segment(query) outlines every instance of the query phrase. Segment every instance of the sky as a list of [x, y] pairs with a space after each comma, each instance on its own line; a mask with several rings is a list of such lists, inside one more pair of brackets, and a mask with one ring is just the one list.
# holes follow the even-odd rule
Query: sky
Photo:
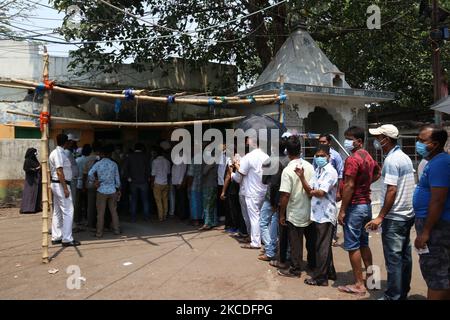
[[[57, 9], [52, 9], [36, 4], [29, 12], [29, 18], [25, 19], [15, 19], [16, 22], [13, 22], [13, 24], [29, 30], [32, 30], [41, 33], [49, 33], [53, 31], [49, 29], [61, 27], [65, 12], [58, 13]], [[76, 47], [71, 45], [53, 44], [47, 44], [47, 49], [50, 55], [55, 56], [68, 56], [70, 50], [76, 49]], [[48, 0], [32, 0], [32, 2], [48, 5]], [[51, 35], [60, 38], [62, 37], [59, 35]], [[57, 39], [49, 38], [55, 40]]]

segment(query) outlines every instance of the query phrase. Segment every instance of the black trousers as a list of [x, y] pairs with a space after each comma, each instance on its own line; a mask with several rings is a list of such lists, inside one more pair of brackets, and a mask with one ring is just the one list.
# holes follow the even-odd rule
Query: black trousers
[[316, 232], [314, 224], [310, 224], [309, 226], [305, 227], [296, 227], [291, 223], [287, 221], [288, 228], [289, 240], [291, 251], [291, 267], [295, 270], [299, 271], [302, 269], [303, 255], [303, 236], [306, 240], [307, 259], [308, 267], [313, 270], [316, 266], [316, 254], [315, 250], [316, 238]]
[[314, 279], [316, 280], [323, 281], [328, 280], [328, 275], [335, 273], [332, 251], [332, 245], [333, 235], [335, 228], [332, 223], [312, 223], [315, 227], [316, 235], [316, 243], [315, 247], [316, 253], [316, 268], [314, 274]]
[[175, 215], [181, 219], [185, 219], [189, 218], [190, 214], [189, 210], [187, 194], [187, 191], [185, 187], [181, 187], [179, 188], [175, 187]]
[[289, 242], [288, 227], [283, 225], [279, 224], [279, 232], [278, 253], [278, 261], [281, 263], [285, 263], [287, 259], [287, 254]]
[[239, 198], [239, 194], [233, 194], [227, 193], [226, 196], [226, 200], [228, 209], [230, 213], [230, 225], [226, 225], [232, 228], [238, 229], [238, 231], [242, 234], [247, 234], [247, 229], [243, 217], [240, 204]]
[[74, 209], [74, 222], [77, 223], [81, 223], [83, 219], [83, 218], [87, 218], [87, 191], [83, 191], [83, 189], [77, 189], [76, 198]]
[[[218, 186], [217, 189], [217, 213], [218, 217], [221, 217], [226, 216], [225, 204], [223, 200], [220, 199], [220, 197], [222, 190], [223, 186]], [[226, 226], [228, 225], [226, 224], [225, 224]]]

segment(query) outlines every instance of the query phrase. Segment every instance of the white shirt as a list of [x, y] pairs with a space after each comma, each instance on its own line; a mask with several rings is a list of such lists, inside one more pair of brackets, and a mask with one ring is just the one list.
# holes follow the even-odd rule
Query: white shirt
[[262, 184], [262, 173], [263, 175], [262, 164], [270, 157], [260, 149], [255, 149], [247, 154], [241, 159], [240, 164], [239, 172], [242, 176], [243, 174], [240, 191], [240, 195], [248, 197], [257, 198], [262, 198], [265, 196], [267, 189], [267, 185]]
[[187, 165], [184, 163], [182, 163], [177, 165], [175, 164], [172, 165], [172, 170], [171, 175], [172, 173], [171, 181], [172, 185], [179, 185], [183, 182], [185, 174], [186, 174]]
[[49, 163], [51, 174], [51, 179], [60, 181], [59, 180], [57, 173], [57, 169], [59, 168], [63, 168], [64, 175], [66, 181], [71, 181], [72, 179], [72, 172], [71, 167], [72, 167], [71, 163], [69, 159], [66, 155], [63, 148], [59, 146], [57, 146], [50, 154], [49, 159]]
[[324, 168], [316, 168], [313, 177], [309, 180], [310, 187], [316, 190], [320, 190], [325, 192], [325, 197], [312, 197], [311, 202], [311, 220], [320, 223], [325, 223], [329, 222], [336, 226], [337, 217], [336, 196], [338, 185], [338, 173], [330, 161]]
[[167, 185], [168, 183], [168, 176], [170, 173], [170, 163], [167, 159], [162, 156], [158, 156], [152, 163], [151, 175], [155, 177], [155, 183], [161, 185]]
[[73, 154], [71, 150], [67, 149], [64, 150], [64, 151], [71, 164], [72, 176], [74, 179], [78, 177], [79, 173], [78, 166], [75, 159]]
[[224, 151], [221, 156], [220, 162], [218, 165], [218, 184], [219, 186], [223, 186], [224, 184], [224, 180], [225, 172], [227, 164], [229, 158], [226, 157], [226, 153]]

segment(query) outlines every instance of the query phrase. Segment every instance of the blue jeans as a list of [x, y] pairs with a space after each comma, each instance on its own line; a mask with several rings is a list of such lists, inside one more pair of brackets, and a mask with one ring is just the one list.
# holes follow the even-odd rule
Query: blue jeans
[[406, 299], [409, 292], [412, 272], [412, 260], [411, 253], [410, 232], [411, 228], [414, 223], [414, 219], [410, 219], [409, 221], [397, 221], [389, 219], [384, 219], [382, 223], [382, 239], [383, 249], [387, 272], [387, 289], [384, 295], [385, 299], [393, 300]]
[[360, 249], [362, 247], [369, 247], [369, 239], [368, 234], [364, 227], [372, 219], [372, 215], [371, 204], [358, 204], [356, 205], [352, 205], [347, 208], [346, 213], [344, 220], [344, 224], [343, 228], [344, 232], [344, 250], [348, 251], [352, 251]]
[[263, 204], [261, 211], [260, 224], [261, 234], [261, 238], [265, 245], [265, 251], [267, 256], [271, 258], [275, 257], [277, 248], [278, 223], [278, 212], [273, 212], [269, 201], [266, 200]]
[[137, 184], [131, 183], [130, 187], [131, 193], [131, 209], [130, 207], [131, 213], [131, 217], [134, 222], [136, 219], [136, 212], [137, 208], [138, 194], [140, 194], [140, 197], [142, 202], [144, 213], [144, 217], [147, 219], [151, 218], [150, 217], [149, 200], [149, 187], [147, 183], [141, 184]]

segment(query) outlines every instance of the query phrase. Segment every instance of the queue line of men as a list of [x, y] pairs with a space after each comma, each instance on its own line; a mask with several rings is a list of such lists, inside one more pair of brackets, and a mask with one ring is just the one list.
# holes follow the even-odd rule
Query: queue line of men
[[[284, 156], [276, 159], [262, 153], [255, 141], [248, 140], [248, 144], [256, 148], [241, 159], [234, 160], [228, 167], [221, 198], [240, 203], [245, 229], [237, 223], [240, 233], [236, 236], [246, 249], [262, 249], [258, 259], [278, 268], [278, 273], [283, 276], [298, 277], [305, 268], [303, 264], [303, 238], [307, 251], [307, 267], [314, 275], [304, 281], [307, 285], [328, 286], [328, 280], [336, 280], [332, 252], [333, 234], [338, 223], [343, 226], [344, 236], [343, 248], [348, 252], [355, 283], [337, 287], [341, 292], [364, 296], [368, 291], [367, 282], [373, 278], [373, 262], [369, 242], [369, 232], [379, 229], [382, 233], [383, 250], [388, 277], [387, 288], [382, 299], [391, 300], [407, 299], [411, 281], [412, 267], [410, 232], [414, 223], [417, 234], [414, 245], [419, 254], [420, 268], [428, 287], [428, 299], [450, 299], [450, 192], [450, 155], [444, 150], [449, 134], [441, 127], [430, 125], [421, 128], [416, 145], [417, 153], [428, 161], [416, 187], [412, 162], [398, 144], [399, 132], [392, 124], [369, 130], [374, 137], [374, 148], [383, 151], [386, 156], [382, 169], [364, 148], [365, 134], [363, 128], [351, 127], [345, 131], [344, 147], [349, 153], [341, 172], [333, 159], [333, 153], [324, 136], [323, 143], [317, 148], [314, 158], [314, 167], [301, 157], [301, 146], [299, 137], [290, 137], [282, 142], [280, 149], [286, 150], [288, 162]], [[382, 207], [377, 217], [372, 220], [371, 185], [382, 177]], [[281, 171], [268, 177], [263, 175], [264, 167], [269, 166], [271, 161], [279, 161]], [[240, 183], [239, 199], [227, 189], [231, 183]], [[339, 212], [335, 203], [342, 201]], [[365, 267], [366, 275], [364, 279], [362, 263]]]
[[[242, 243], [242, 248], [262, 250], [257, 259], [270, 262], [282, 276], [299, 277], [305, 268], [303, 264], [303, 243], [305, 238], [307, 266], [314, 276], [305, 280], [307, 285], [327, 286], [329, 280], [336, 280], [332, 251], [333, 240], [338, 222], [343, 226], [344, 234], [343, 248], [348, 252], [355, 283], [338, 287], [341, 292], [363, 296], [367, 291], [366, 282], [372, 275], [372, 255], [369, 245], [369, 232], [381, 227], [384, 256], [388, 275], [388, 286], [383, 299], [406, 299], [410, 288], [412, 265], [410, 238], [410, 230], [415, 222], [417, 236], [414, 246], [420, 251], [420, 267], [429, 290], [427, 295], [431, 299], [449, 298], [449, 278], [450, 188], [450, 155], [444, 151], [448, 133], [440, 127], [429, 125], [420, 130], [416, 147], [418, 153], [428, 162], [416, 187], [412, 162], [397, 143], [400, 134], [394, 125], [385, 125], [369, 131], [375, 137], [374, 148], [383, 150], [386, 157], [382, 170], [364, 148], [365, 134], [363, 128], [351, 127], [345, 131], [344, 147], [350, 155], [344, 163], [337, 152], [331, 148], [329, 136], [322, 135], [314, 157], [313, 165], [302, 158], [300, 137], [285, 135], [280, 145], [281, 157], [270, 157], [259, 148], [260, 141], [247, 138], [247, 153], [241, 157], [235, 150], [233, 159], [224, 158], [226, 165], [203, 165], [194, 164], [181, 168], [172, 181], [177, 200], [189, 204], [191, 220], [205, 231], [218, 226], [217, 203], [226, 206], [226, 230]], [[63, 152], [69, 138], [62, 134], [57, 137], [58, 146], [49, 157], [54, 198], [54, 216], [52, 230], [52, 242], [68, 246], [80, 245], [72, 236], [73, 208], [70, 189], [72, 163]], [[97, 237], [103, 234], [103, 215], [107, 204], [113, 217], [113, 229], [116, 234], [120, 233], [116, 208], [121, 186], [117, 164], [110, 160], [112, 150], [104, 147], [98, 155], [89, 155], [91, 166], [87, 171], [89, 159], [84, 159], [83, 178], [96, 192]], [[169, 209], [167, 203], [169, 188], [170, 162], [160, 154], [152, 164], [150, 181], [140, 182], [127, 173], [131, 188], [145, 193], [145, 186], [149, 182], [157, 201], [159, 219], [164, 220]], [[372, 219], [371, 193], [370, 185], [382, 177], [382, 209], [376, 218]], [[278, 172], [265, 175], [265, 168], [270, 167], [274, 161], [278, 162]], [[132, 219], [136, 217], [136, 210], [131, 207]], [[366, 279], [363, 275], [362, 262], [366, 271]], [[138, 170], [135, 177], [142, 176], [142, 171]], [[144, 204], [144, 217], [149, 216]], [[182, 208], [182, 214], [186, 215], [186, 207]], [[338, 213], [337, 203], [342, 200]], [[223, 173], [223, 179], [217, 179]]]

